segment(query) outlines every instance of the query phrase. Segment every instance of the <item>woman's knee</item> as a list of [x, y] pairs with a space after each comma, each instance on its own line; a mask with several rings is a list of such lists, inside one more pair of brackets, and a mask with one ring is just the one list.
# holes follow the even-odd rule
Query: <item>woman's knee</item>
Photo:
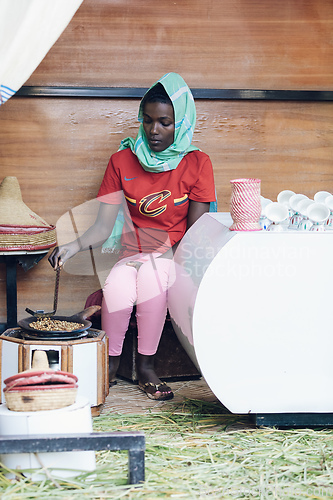
[[136, 287], [136, 280], [137, 274], [136, 270], [125, 265], [123, 266], [115, 266], [110, 273], [104, 284], [103, 291], [104, 300], [106, 305], [113, 310], [121, 308], [127, 308], [131, 306], [135, 303], [137, 296]]
[[173, 261], [169, 259], [158, 258], [151, 261], [146, 262], [140, 267], [137, 280], [139, 285], [145, 285], [149, 283], [151, 287], [157, 288], [158, 290], [162, 289], [164, 291], [168, 288], [169, 284], [169, 278], [171, 266], [173, 265]]

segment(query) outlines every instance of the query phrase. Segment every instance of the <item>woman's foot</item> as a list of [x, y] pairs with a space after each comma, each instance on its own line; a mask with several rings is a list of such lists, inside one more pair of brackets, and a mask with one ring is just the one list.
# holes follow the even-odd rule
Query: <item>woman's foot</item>
[[164, 382], [159, 383], [161, 384], [154, 384], [150, 382], [143, 383], [139, 382], [139, 388], [146, 393], [146, 394], [150, 399], [159, 401], [163, 401], [173, 399], [174, 395], [169, 386]]
[[120, 356], [109, 356], [109, 387], [111, 387], [117, 384], [116, 377], [117, 372], [119, 367], [120, 360]]
[[138, 384], [141, 390], [145, 392], [150, 399], [159, 400], [163, 400], [161, 401], [172, 399], [174, 396], [172, 391], [170, 387], [166, 385], [166, 383], [161, 381], [157, 376], [154, 370], [154, 356], [151, 356], [138, 354], [138, 363], [137, 363], [139, 383]]

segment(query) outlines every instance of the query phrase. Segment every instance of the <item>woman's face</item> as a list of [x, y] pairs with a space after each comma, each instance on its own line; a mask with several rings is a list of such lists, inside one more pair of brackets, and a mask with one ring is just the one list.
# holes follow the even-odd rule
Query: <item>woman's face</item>
[[155, 152], [161, 152], [168, 148], [174, 141], [174, 136], [175, 126], [173, 106], [167, 103], [153, 102], [149, 102], [145, 104], [143, 111], [143, 126], [148, 142], [150, 149]]

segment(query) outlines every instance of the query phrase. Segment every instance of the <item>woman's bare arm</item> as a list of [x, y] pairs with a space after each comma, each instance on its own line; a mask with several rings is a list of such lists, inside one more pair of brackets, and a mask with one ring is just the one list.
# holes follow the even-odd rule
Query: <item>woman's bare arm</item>
[[191, 200], [190, 201], [190, 202], [187, 220], [187, 231], [204, 213], [209, 212], [210, 204], [209, 202], [204, 203], [202, 202], [198, 202]]
[[118, 212], [120, 205], [113, 205], [104, 203], [100, 203], [98, 214], [94, 223], [82, 236], [67, 244], [55, 248], [50, 255], [48, 259], [50, 263], [55, 269], [63, 264], [81, 250], [87, 250], [90, 248], [95, 248], [103, 244], [110, 235], [117, 217]]
[[[189, 202], [189, 208], [187, 220], [187, 231], [204, 213], [209, 212], [210, 202], [204, 203], [191, 200]], [[173, 245], [168, 251], [161, 255], [161, 258], [167, 258], [171, 259], [176, 251], [181, 240]]]

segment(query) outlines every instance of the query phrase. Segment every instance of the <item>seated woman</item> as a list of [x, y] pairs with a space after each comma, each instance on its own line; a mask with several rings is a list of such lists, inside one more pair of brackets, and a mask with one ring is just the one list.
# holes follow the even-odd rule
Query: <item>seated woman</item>
[[48, 259], [55, 269], [81, 250], [101, 245], [110, 235], [115, 223], [119, 208], [125, 200], [124, 223], [121, 238], [121, 249], [118, 261], [110, 272], [103, 289], [102, 326], [109, 338], [109, 366], [110, 386], [115, 381], [124, 339], [135, 303], [138, 332], [138, 354], [137, 365], [139, 386], [151, 399], [164, 400], [173, 398], [172, 389], [159, 379], [154, 370], [154, 358], [162, 332], [167, 312], [167, 292], [169, 284], [169, 276], [174, 251], [187, 230], [201, 215], [209, 210], [210, 202], [215, 202], [215, 191], [212, 165], [208, 156], [191, 144], [196, 120], [196, 109], [191, 91], [180, 75], [173, 73], [168, 73], [152, 86], [144, 96], [140, 104], [138, 118], [141, 123], [135, 139], [128, 137], [122, 141], [118, 152], [111, 156], [98, 194], [100, 208], [95, 222], [80, 239], [55, 249]]

